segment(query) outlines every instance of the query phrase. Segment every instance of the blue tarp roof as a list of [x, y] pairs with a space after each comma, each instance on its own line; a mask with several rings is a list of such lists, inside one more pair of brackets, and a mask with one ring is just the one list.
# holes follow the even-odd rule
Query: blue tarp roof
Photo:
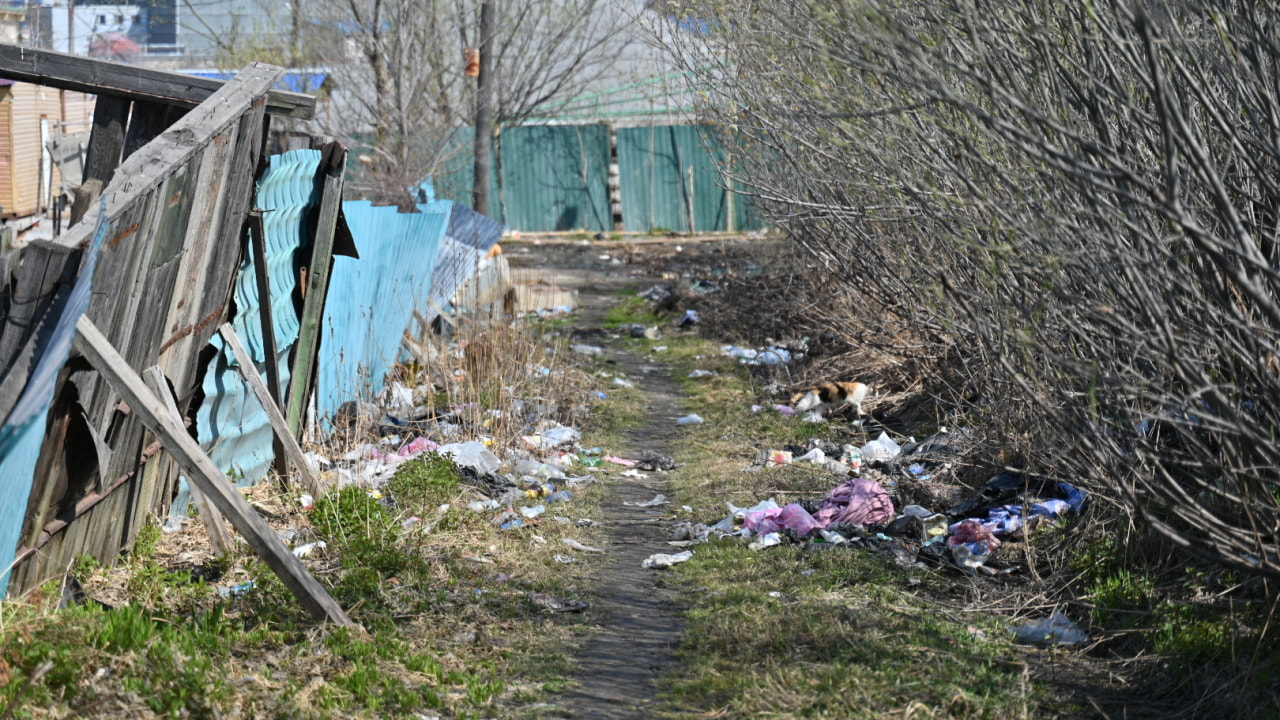
[[[287, 71], [275, 85], [277, 89], [294, 92], [311, 94], [317, 92], [327, 78], [330, 71], [322, 69], [297, 69]], [[183, 69], [176, 72], [195, 76], [227, 81], [237, 75], [238, 71], [225, 71], [213, 69]]]

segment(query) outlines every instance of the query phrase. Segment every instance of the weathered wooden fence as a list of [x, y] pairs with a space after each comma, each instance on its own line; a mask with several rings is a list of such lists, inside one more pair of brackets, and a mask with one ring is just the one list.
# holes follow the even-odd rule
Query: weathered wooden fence
[[[103, 182], [109, 230], [98, 257], [93, 298], [86, 314], [138, 374], [157, 366], [170, 384], [180, 412], [187, 416], [197, 388], [201, 352], [228, 313], [231, 287], [243, 247], [243, 230], [262, 153], [269, 94], [277, 105], [282, 94], [271, 91], [281, 69], [254, 64], [169, 125], [175, 114], [165, 108], [189, 105], [194, 96], [180, 93], [166, 100], [164, 85], [148, 86], [148, 100], [130, 99], [129, 93], [100, 95], [86, 174]], [[73, 355], [59, 379], [27, 507], [0, 509], [4, 522], [24, 521], [9, 588], [11, 595], [61, 573], [81, 555], [109, 562], [133, 541], [146, 518], [167, 502], [177, 475], [175, 462], [100, 374]], [[89, 240], [96, 211], [55, 242], [35, 244], [23, 251], [21, 282], [10, 290], [16, 309], [22, 297], [52, 297], [77, 269], [78, 252]], [[8, 350], [0, 334], [0, 362], [18, 356], [0, 387], [0, 415], [8, 411], [1, 405], [20, 383], [21, 351]], [[38, 335], [10, 312], [4, 329], [15, 328], [14, 346], [24, 346]], [[40, 311], [31, 303], [32, 322]]]

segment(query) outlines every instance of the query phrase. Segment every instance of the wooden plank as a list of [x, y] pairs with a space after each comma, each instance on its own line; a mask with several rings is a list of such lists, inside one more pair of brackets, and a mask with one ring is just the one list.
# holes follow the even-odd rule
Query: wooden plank
[[295, 436], [301, 432], [302, 418], [311, 393], [314, 374], [314, 362], [319, 343], [321, 325], [332, 266], [335, 231], [341, 206], [347, 150], [342, 144], [334, 142], [324, 146], [322, 168], [325, 174], [320, 210], [306, 280], [303, 309], [292, 369], [290, 390], [287, 400], [287, 418], [290, 430]]
[[247, 351], [233, 327], [229, 324], [225, 324], [220, 327], [220, 332], [237, 361], [240, 372], [265, 410], [276, 437], [280, 440], [293, 463], [305, 489], [315, 497], [320, 497], [323, 493], [318, 478], [314, 475], [284, 417], [258, 374], [252, 358]]
[[[125, 133], [130, 111], [130, 101], [118, 97], [105, 96], [98, 98], [95, 106], [92, 129], [83, 174], [83, 181], [96, 180], [102, 181], [104, 187], [108, 186], [123, 157], [123, 151], [125, 143]], [[73, 223], [79, 219], [72, 217]]]
[[[0, 77], [97, 95], [99, 102], [107, 96], [186, 107], [193, 107], [202, 103], [224, 86], [224, 81], [76, 56], [53, 51], [0, 43]], [[315, 114], [315, 97], [308, 95], [272, 89], [268, 94], [268, 113], [310, 120]]]
[[[104, 191], [108, 199], [108, 212], [113, 218], [150, 192], [194, 156], [203, 152], [212, 141], [234, 125], [244, 126], [242, 120], [247, 115], [256, 115], [259, 125], [266, 105], [260, 100], [282, 72], [281, 68], [254, 63], [248, 66], [203, 104], [194, 109], [172, 125], [163, 133], [124, 161], [118, 169], [113, 181]], [[60, 245], [77, 246], [87, 243], [93, 233], [93, 223], [81, 223], [56, 240]]]
[[[199, 489], [193, 486], [191, 492], [198, 509], [200, 517], [206, 529], [215, 555], [221, 557], [233, 549], [232, 539], [226, 527], [221, 513], [207, 500]], [[172, 420], [182, 425], [183, 420], [163, 372], [155, 365], [143, 372], [142, 378], [152, 392], [165, 406]], [[154, 458], [151, 462], [157, 463], [164, 458]]]
[[190, 473], [190, 478], [224, 514], [259, 555], [292, 591], [313, 618], [342, 625], [355, 625], [344, 612], [249, 504], [231, 485], [182, 425], [169, 416], [166, 408], [148, 389], [142, 380], [88, 319], [82, 317], [77, 324], [76, 348], [108, 379], [165, 447]]

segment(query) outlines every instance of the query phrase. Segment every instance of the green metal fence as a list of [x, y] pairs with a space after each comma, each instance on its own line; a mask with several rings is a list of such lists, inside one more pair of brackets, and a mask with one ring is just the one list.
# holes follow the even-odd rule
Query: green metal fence
[[[494, 166], [494, 186], [491, 192], [490, 215], [516, 230], [529, 232], [574, 230], [611, 231], [615, 229], [608, 188], [611, 126], [602, 123], [586, 125], [521, 126], [503, 129]], [[616, 144], [623, 229], [629, 232], [705, 232], [754, 230], [763, 226], [746, 197], [726, 190], [721, 172], [727, 161], [715, 135], [703, 126], [663, 126], [616, 129]], [[473, 172], [472, 129], [460, 129], [450, 142], [449, 160], [434, 178], [437, 197], [470, 206]]]

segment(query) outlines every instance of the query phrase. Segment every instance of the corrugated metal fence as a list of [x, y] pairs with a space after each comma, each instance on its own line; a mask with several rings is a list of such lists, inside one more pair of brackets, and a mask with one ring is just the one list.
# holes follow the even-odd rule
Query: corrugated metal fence
[[[724, 175], [730, 164], [713, 128], [689, 125], [618, 128], [599, 123], [586, 125], [553, 125], [504, 128], [499, 137], [490, 207], [498, 219], [514, 230], [530, 232], [553, 231], [703, 232], [748, 231], [763, 227], [748, 197], [726, 191]], [[473, 130], [461, 128], [450, 141], [442, 168], [433, 179], [437, 196], [470, 206], [473, 171]], [[609, 190], [610, 165], [616, 163], [622, 226], [616, 228]]]

